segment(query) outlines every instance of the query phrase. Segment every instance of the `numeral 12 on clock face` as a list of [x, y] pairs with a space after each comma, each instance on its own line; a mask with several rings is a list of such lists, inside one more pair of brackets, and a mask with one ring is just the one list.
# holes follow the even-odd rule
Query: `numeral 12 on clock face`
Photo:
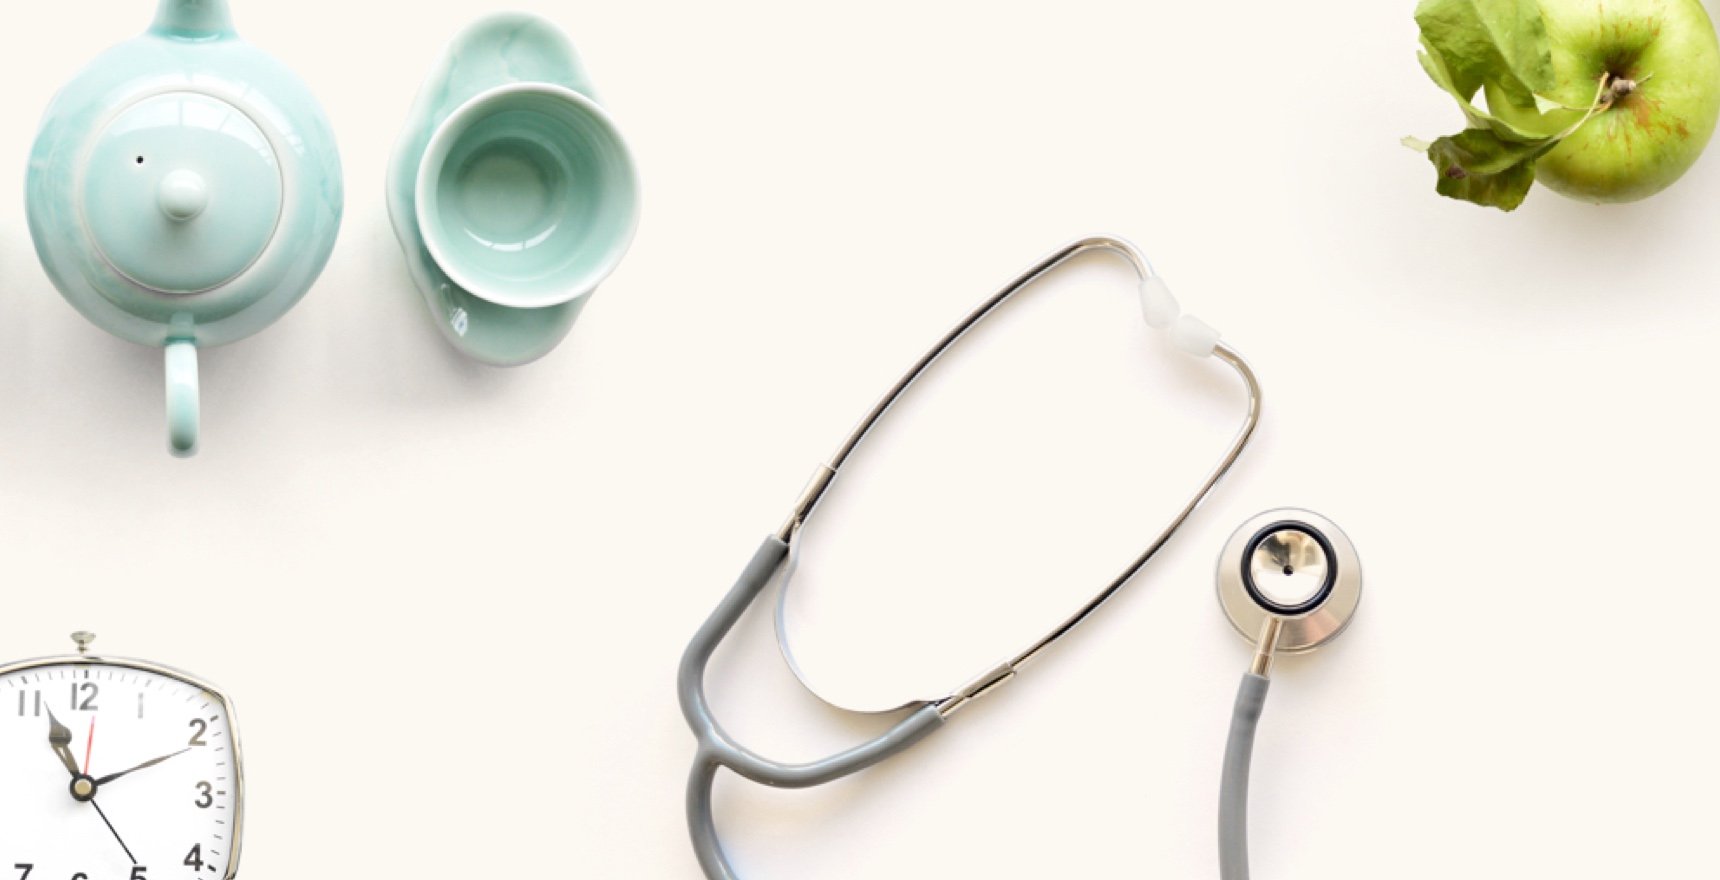
[[0, 666], [0, 794], [0, 880], [231, 880], [236, 876], [243, 821], [242, 757], [230, 701], [220, 691], [181, 672], [143, 662], [85, 655], [91, 635], [79, 633], [80, 655]]

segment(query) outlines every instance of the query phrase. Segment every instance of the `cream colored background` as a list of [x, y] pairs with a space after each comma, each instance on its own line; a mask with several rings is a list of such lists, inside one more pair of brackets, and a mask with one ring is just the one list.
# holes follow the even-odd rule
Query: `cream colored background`
[[[65, 306], [34, 261], [22, 210], [21, 179], [36, 118], [60, 82], [103, 47], [145, 27], [150, 2], [8, 3], [0, 213], [0, 476], [5, 485], [0, 652], [9, 658], [60, 652], [74, 627], [100, 631], [99, 648], [185, 666], [233, 690], [248, 743], [250, 808], [245, 877], [695, 877], [680, 805], [691, 741], [673, 701], [680, 648], [822, 457], [899, 368], [992, 286], [1067, 237], [1107, 229], [1140, 241], [1187, 302], [1252, 358], [1268, 388], [1260, 442], [1149, 575], [1038, 667], [896, 763], [818, 792], [778, 793], [724, 780], [718, 799], [737, 860], [751, 878], [1213, 876], [1218, 759], [1235, 680], [1247, 659], [1210, 596], [1212, 554], [1243, 517], [1281, 503], [1321, 509], [1351, 532], [1368, 567], [1368, 593], [1355, 629], [1325, 654], [1282, 664], [1259, 749], [1254, 836], [1261, 877], [1671, 876], [1705, 863], [1715, 820], [1711, 648], [1720, 602], [1706, 564], [1720, 473], [1714, 458], [1720, 161], [1710, 156], [1673, 190], [1643, 205], [1594, 209], [1539, 192], [1513, 217], [1436, 199], [1426, 164], [1395, 141], [1450, 131], [1459, 118], [1415, 66], [1411, 4], [867, 3], [525, 3], [567, 27], [636, 151], [648, 201], [635, 250], [557, 354], [506, 373], [464, 363], [436, 336], [406, 275], [382, 206], [383, 169], [412, 93], [446, 40], [491, 3], [237, 2], [239, 31], [297, 68], [326, 103], [344, 148], [349, 208], [333, 261], [305, 302], [262, 336], [204, 355], [205, 452], [184, 463], [162, 451], [159, 354], [111, 339]], [[789, 757], [813, 757], [872, 728], [827, 715], [792, 685], [758, 620], [719, 661], [713, 695], [734, 731]], [[1081, 515], [1113, 519], [1157, 498], [1097, 485]], [[1086, 338], [1046, 335], [1048, 361]], [[986, 498], [950, 514], [992, 515]]]

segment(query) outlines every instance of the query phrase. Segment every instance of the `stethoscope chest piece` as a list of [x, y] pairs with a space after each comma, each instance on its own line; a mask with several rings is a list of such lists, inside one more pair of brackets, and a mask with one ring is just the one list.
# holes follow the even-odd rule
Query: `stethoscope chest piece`
[[1348, 538], [1329, 520], [1308, 510], [1285, 508], [1263, 512], [1243, 524], [1227, 541], [1219, 557], [1217, 587], [1221, 605], [1234, 628], [1246, 639], [1258, 645], [1263, 638], [1276, 639], [1270, 649], [1278, 653], [1299, 653], [1313, 650], [1334, 638], [1346, 628], [1360, 603], [1362, 580], [1360, 560]]

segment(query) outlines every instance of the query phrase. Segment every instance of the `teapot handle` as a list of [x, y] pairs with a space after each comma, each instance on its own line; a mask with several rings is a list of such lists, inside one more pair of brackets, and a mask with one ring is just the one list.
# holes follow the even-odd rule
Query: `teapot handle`
[[196, 343], [189, 339], [176, 339], [168, 342], [165, 352], [166, 403], [168, 431], [171, 454], [180, 457], [188, 457], [196, 454], [199, 437], [200, 417], [200, 400]]

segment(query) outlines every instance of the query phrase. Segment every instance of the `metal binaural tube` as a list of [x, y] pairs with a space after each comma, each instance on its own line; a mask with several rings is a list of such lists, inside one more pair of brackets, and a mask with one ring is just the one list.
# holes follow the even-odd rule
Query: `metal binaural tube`
[[[1150, 262], [1133, 243], [1111, 236], [1092, 236], [1071, 242], [1030, 267], [970, 312], [900, 376], [845, 439], [826, 464], [822, 465], [775, 537], [790, 543], [850, 456], [885, 414], [932, 365], [979, 323], [1044, 275], [1082, 254], [1103, 250], [1124, 258], [1142, 281], [1156, 277]], [[1143, 551], [1087, 601], [1040, 638], [1000, 666], [1013, 673], [1082, 623], [1116, 594], [1162, 549], [1232, 468], [1259, 425], [1263, 395], [1257, 376], [1242, 356], [1225, 342], [1214, 342], [1211, 354], [1238, 374], [1247, 395], [1246, 413], [1239, 429], [1217, 465], [1209, 472], [1191, 497]], [[954, 694], [942, 701], [953, 708], [973, 697]]]

